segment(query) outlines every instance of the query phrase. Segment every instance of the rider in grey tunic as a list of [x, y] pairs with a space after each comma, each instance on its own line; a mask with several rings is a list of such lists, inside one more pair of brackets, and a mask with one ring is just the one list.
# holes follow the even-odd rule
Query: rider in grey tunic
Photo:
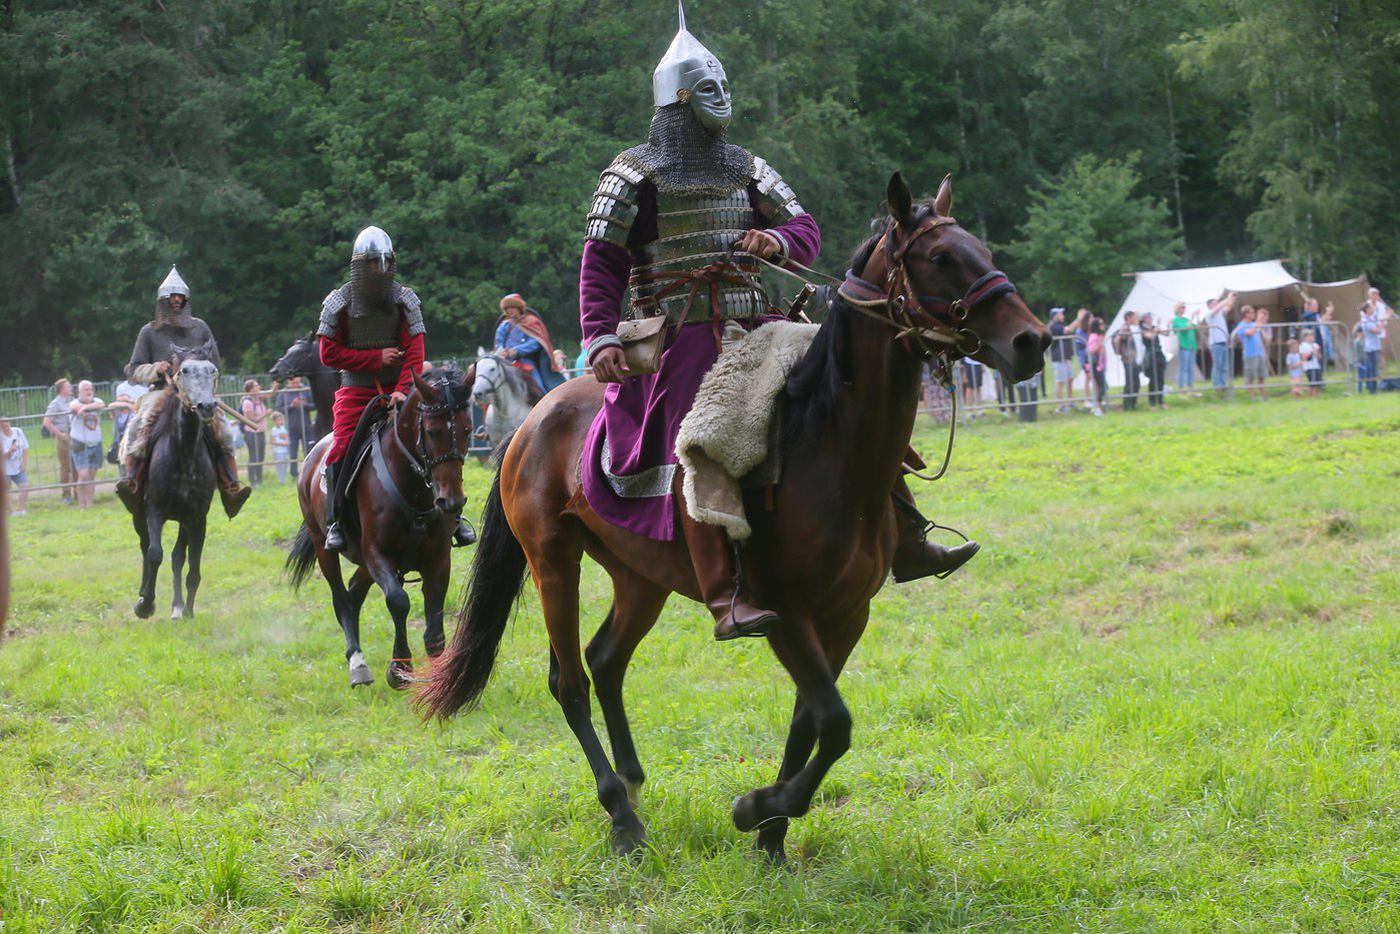
[[[116, 487], [117, 496], [134, 514], [142, 498], [143, 467], [152, 423], [172, 394], [168, 376], [174, 358], [182, 350], [206, 347], [215, 366], [221, 365], [217, 344], [209, 325], [190, 313], [189, 288], [173, 266], [171, 271], [158, 288], [154, 319], [141, 328], [125, 372], [132, 382], [151, 387], [152, 391], [143, 395], [122, 439], [121, 452], [126, 468], [126, 476]], [[208, 429], [221, 454], [216, 465], [216, 474], [222, 503], [229, 518], [236, 515], [251, 493], [251, 489], [239, 483], [232, 433], [222, 418], [216, 418]]]

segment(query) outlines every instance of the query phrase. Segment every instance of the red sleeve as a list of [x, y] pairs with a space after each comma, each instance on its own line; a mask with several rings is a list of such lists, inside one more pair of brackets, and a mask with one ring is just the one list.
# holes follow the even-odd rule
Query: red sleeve
[[376, 371], [382, 367], [382, 355], [379, 349], [352, 349], [333, 337], [322, 335], [320, 339], [320, 357], [324, 364], [341, 370], [360, 371]]
[[404, 353], [401, 373], [395, 390], [406, 395], [413, 389], [413, 374], [421, 373], [425, 355], [425, 335], [421, 333], [411, 336], [407, 333], [408, 326], [406, 321], [400, 325], [400, 346]]

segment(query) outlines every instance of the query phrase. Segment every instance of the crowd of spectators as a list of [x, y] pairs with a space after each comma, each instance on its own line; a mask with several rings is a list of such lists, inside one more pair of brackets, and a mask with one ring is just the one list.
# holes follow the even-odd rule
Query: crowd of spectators
[[[1071, 319], [1063, 306], [1050, 307], [1046, 322], [1052, 338], [1043, 379], [1053, 385], [1053, 397], [1046, 400], [1060, 414], [1081, 407], [1093, 415], [1102, 416], [1108, 391], [1108, 363], [1115, 358], [1122, 371], [1121, 404], [1126, 412], [1138, 408], [1138, 399], [1146, 399], [1146, 408], [1167, 408], [1168, 383], [1173, 378], [1177, 398], [1198, 397], [1197, 380], [1203, 377], [1221, 395], [1229, 394], [1242, 381], [1245, 399], [1266, 401], [1270, 375], [1286, 375], [1292, 396], [1320, 396], [1330, 369], [1345, 378], [1348, 366], [1355, 370], [1356, 392], [1377, 392], [1400, 381], [1384, 379], [1386, 322], [1394, 317], [1376, 289], [1372, 289], [1350, 334], [1337, 323], [1335, 306], [1309, 297], [1300, 313], [1287, 313], [1288, 321], [1275, 321], [1270, 309], [1241, 303], [1237, 293], [1227, 293], [1193, 314], [1179, 301], [1168, 318], [1127, 310], [1109, 340], [1107, 321], [1082, 306]], [[998, 375], [973, 361], [963, 361], [956, 373], [956, 392], [965, 411], [974, 418], [993, 410], [1009, 416], [1019, 404], [1023, 412], [1029, 396], [1018, 383], [1018, 399], [1011, 399]], [[982, 401], [995, 397], [995, 407]], [[1084, 396], [1075, 399], [1080, 386]]]

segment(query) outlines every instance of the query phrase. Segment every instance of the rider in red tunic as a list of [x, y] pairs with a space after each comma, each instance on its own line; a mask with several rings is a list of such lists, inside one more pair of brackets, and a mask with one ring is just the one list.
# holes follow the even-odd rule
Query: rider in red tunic
[[[366, 407], [387, 394], [389, 403], [403, 403], [411, 390], [413, 373], [422, 371], [425, 357], [425, 330], [419, 298], [411, 289], [395, 281], [396, 261], [391, 239], [381, 228], [370, 226], [358, 235], [352, 252], [351, 281], [332, 292], [324, 299], [318, 330], [322, 363], [342, 370], [342, 386], [336, 391], [333, 412], [333, 441], [326, 459], [329, 518], [325, 546], [332, 553], [343, 552], [346, 542], [338, 519], [348, 478], [340, 468]], [[471, 544], [470, 529], [459, 519], [456, 544]]]

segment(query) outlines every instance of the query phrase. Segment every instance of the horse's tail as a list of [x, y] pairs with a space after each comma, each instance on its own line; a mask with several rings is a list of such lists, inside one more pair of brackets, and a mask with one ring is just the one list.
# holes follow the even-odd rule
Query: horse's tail
[[300, 588], [310, 574], [316, 559], [316, 550], [307, 525], [303, 522], [296, 535], [285, 563], [285, 569], [289, 580], [293, 588]]
[[465, 707], [470, 708], [477, 703], [491, 676], [501, 639], [523, 585], [527, 566], [525, 553], [506, 520], [500, 493], [499, 461], [497, 457], [497, 472], [484, 508], [481, 533], [477, 542], [467, 599], [459, 614], [458, 624], [449, 647], [433, 664], [431, 679], [420, 691], [414, 705], [425, 715], [446, 719]]

